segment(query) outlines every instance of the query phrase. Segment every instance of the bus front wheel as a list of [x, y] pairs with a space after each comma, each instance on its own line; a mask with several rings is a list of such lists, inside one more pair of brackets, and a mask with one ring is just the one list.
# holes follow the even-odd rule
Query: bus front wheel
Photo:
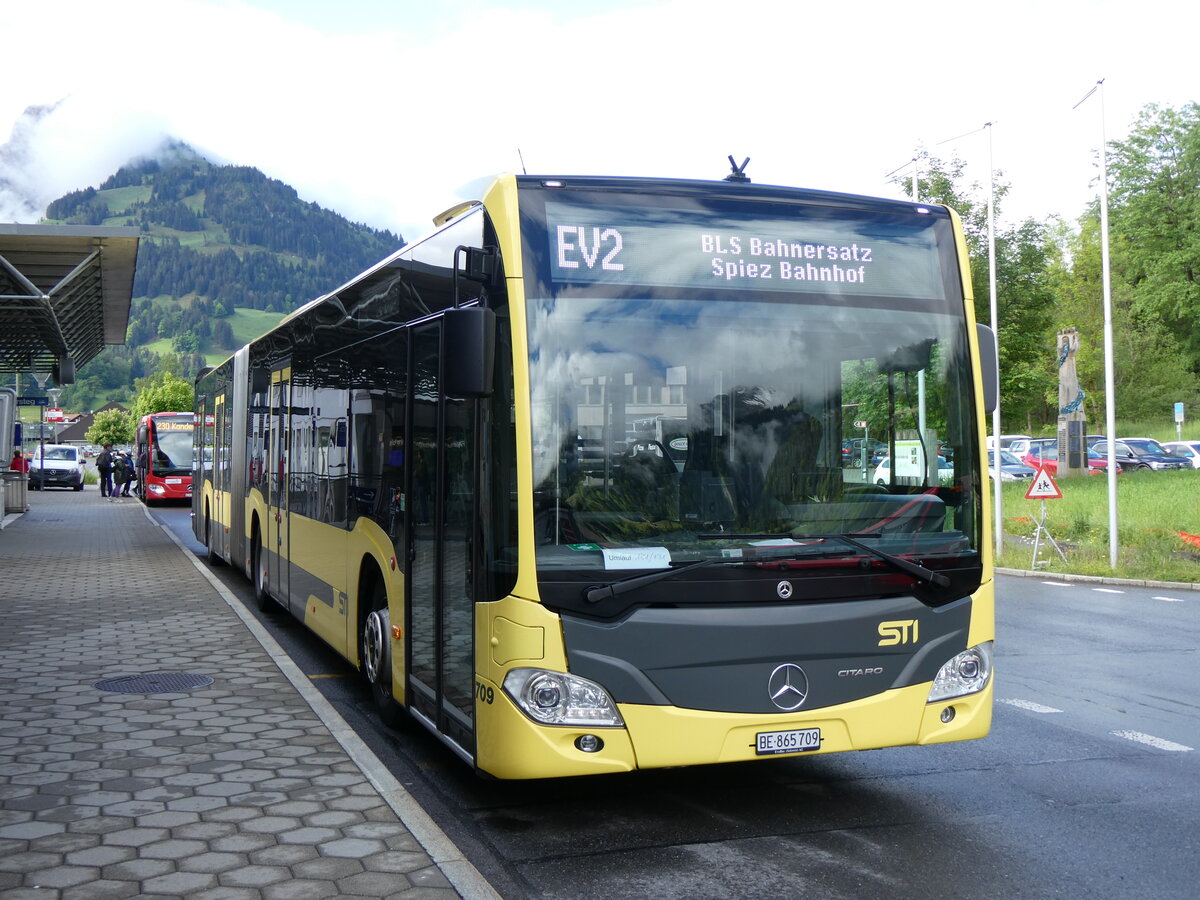
[[269, 612], [273, 609], [267, 585], [266, 561], [265, 561], [259, 532], [256, 527], [253, 534], [251, 553], [254, 591], [254, 595], [257, 608], [263, 612]]
[[362, 620], [360, 639], [360, 665], [375, 707], [383, 723], [389, 727], [394, 727], [399, 724], [402, 709], [392, 695], [391, 627], [385, 589], [378, 579], [373, 579], [363, 599], [369, 606], [370, 611]]

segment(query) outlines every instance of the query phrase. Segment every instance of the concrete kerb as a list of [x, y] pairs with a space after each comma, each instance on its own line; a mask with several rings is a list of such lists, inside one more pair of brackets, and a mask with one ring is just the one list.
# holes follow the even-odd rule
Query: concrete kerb
[[170, 529], [160, 523], [143, 506], [143, 512], [152, 524], [162, 529], [239, 618], [361, 771], [454, 887], [465, 900], [501, 900], [500, 895], [436, 824], [309, 680], [269, 633], [225, 586], [187, 547]]
[[1034, 577], [1052, 579], [1070, 582], [1093, 583], [1121, 586], [1200, 591], [1200, 583], [1171, 582], [1137, 579], [1127, 579], [1105, 576], [1096, 576], [1035, 570], [1012, 569], [997, 567], [995, 573], [1018, 577]]

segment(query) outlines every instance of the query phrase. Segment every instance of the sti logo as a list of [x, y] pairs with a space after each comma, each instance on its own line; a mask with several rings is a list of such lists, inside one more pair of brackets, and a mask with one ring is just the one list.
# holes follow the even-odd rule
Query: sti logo
[[891, 646], [901, 644], [918, 643], [918, 620], [908, 620], [884, 621], [878, 625], [878, 634], [882, 637], [877, 646]]

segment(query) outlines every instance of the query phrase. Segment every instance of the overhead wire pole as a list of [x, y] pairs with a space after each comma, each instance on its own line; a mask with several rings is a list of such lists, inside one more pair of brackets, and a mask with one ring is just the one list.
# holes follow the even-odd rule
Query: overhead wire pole
[[1117, 470], [1115, 455], [1115, 388], [1112, 323], [1107, 191], [1107, 163], [1104, 95], [1102, 77], [1072, 109], [1076, 109], [1094, 94], [1099, 92], [1101, 133], [1100, 154], [1100, 189], [1099, 196], [1101, 235], [1104, 334], [1106, 428], [1110, 568], [1116, 569], [1118, 553]]

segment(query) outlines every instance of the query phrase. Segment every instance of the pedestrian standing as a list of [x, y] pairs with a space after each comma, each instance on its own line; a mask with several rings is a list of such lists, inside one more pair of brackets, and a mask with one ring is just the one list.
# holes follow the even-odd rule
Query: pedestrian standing
[[96, 463], [100, 479], [100, 489], [103, 497], [110, 497], [113, 487], [112, 481], [113, 463], [112, 444], [105, 444], [102, 451], [97, 458]]
[[121, 493], [121, 497], [130, 497], [131, 487], [135, 478], [135, 473], [132, 459], [128, 453], [122, 453], [120, 456], [120, 462], [124, 470], [125, 476], [123, 482], [123, 487]]
[[111, 460], [112, 466], [111, 470], [112, 484], [110, 491], [110, 498], [116, 498], [122, 496], [123, 489], [127, 497], [129, 474], [129, 470], [126, 465], [123, 455], [119, 451], [114, 453]]
[[14, 449], [14, 454], [10, 464], [10, 470], [16, 472], [29, 472], [29, 462], [24, 456], [19, 448]]
[[140, 497], [145, 501], [145, 482], [148, 466], [148, 455], [147, 448], [142, 448], [138, 455], [136, 463], [136, 477], [138, 484], [137, 492]]

